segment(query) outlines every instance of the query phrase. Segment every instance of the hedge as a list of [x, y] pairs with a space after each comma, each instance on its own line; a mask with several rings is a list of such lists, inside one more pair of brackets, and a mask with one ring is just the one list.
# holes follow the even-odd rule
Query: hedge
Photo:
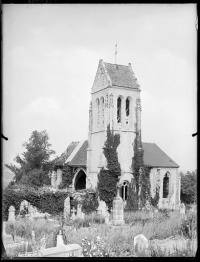
[[67, 192], [62, 192], [58, 191], [54, 193], [50, 191], [42, 192], [40, 192], [36, 190], [22, 190], [16, 191], [12, 189], [5, 189], [4, 191], [3, 189], [2, 206], [2, 210], [3, 220], [8, 220], [8, 210], [11, 205], [15, 207], [15, 214], [18, 215], [19, 213], [20, 205], [23, 200], [24, 200], [28, 201], [31, 205], [35, 206], [40, 212], [44, 213], [48, 213], [52, 215], [57, 215], [64, 211], [64, 202], [67, 197], [68, 197], [69, 193]]

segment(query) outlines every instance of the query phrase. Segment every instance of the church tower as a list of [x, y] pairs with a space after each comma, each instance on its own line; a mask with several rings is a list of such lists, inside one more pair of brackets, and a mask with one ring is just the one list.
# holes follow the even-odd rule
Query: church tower
[[128, 66], [122, 65], [107, 63], [100, 59], [91, 94], [91, 99], [89, 113], [89, 127], [87, 157], [87, 178], [86, 187], [88, 188], [97, 186], [98, 173], [103, 166], [106, 167], [106, 160], [102, 150], [106, 139], [108, 123], [115, 133], [120, 134], [120, 144], [117, 149], [119, 164], [120, 162], [122, 172], [120, 180], [122, 182], [131, 180], [131, 168], [133, 153], [133, 145], [136, 134], [136, 118], [137, 120], [137, 127], [139, 132], [141, 129], [141, 117], [140, 94], [140, 87], [134, 74], [130, 62]]

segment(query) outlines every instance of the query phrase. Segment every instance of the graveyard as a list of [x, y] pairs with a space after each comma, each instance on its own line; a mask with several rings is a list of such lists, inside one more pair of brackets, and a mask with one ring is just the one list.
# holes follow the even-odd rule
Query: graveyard
[[8, 220], [3, 222], [3, 241], [7, 257], [145, 257], [164, 257], [169, 256], [174, 257], [195, 256], [197, 248], [197, 213], [195, 205], [186, 206], [182, 203], [179, 210], [170, 210], [146, 209], [135, 211], [125, 211], [123, 201], [118, 193], [113, 202], [113, 208], [109, 211], [104, 201], [100, 201], [97, 209], [89, 213], [83, 213], [81, 198], [79, 194], [77, 205], [73, 205], [73, 200], [68, 196], [64, 201], [63, 213], [56, 216], [53, 216], [47, 213], [42, 213], [35, 207], [25, 200], [21, 202], [18, 214], [15, 213], [15, 206], [10, 206], [8, 212]]

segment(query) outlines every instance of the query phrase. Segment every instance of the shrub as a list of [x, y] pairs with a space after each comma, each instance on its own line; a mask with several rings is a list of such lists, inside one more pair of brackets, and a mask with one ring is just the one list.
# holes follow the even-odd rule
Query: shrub
[[7, 221], [8, 217], [8, 209], [12, 204], [15, 208], [16, 212], [15, 213], [17, 216], [19, 213], [20, 205], [23, 200], [27, 200], [30, 204], [38, 208], [41, 212], [46, 213], [53, 215], [59, 214], [63, 212], [64, 206], [64, 202], [67, 196], [68, 196], [68, 192], [60, 192], [58, 191], [54, 193], [49, 190], [49, 191], [36, 190], [28, 188], [25, 188], [18, 191], [13, 190], [11, 189], [7, 189], [3, 190], [3, 199], [2, 203], [3, 203], [2, 207], [3, 219]]
[[5, 231], [7, 234], [11, 234], [13, 239], [13, 242], [15, 237], [16, 231], [16, 230], [14, 222], [7, 222], [6, 224]]
[[82, 206], [82, 210], [85, 214], [89, 214], [97, 210], [99, 204], [98, 201], [98, 197], [97, 192], [91, 193], [90, 194], [87, 190], [86, 193], [83, 198]]
[[183, 235], [184, 236], [191, 239], [195, 237], [196, 237], [197, 227], [197, 217], [195, 213], [190, 213], [182, 219], [181, 226], [181, 231]]

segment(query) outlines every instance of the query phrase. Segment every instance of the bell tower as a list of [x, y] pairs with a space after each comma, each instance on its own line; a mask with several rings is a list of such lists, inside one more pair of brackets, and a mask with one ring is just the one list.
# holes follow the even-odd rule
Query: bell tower
[[[91, 99], [89, 113], [89, 130], [88, 139], [87, 162], [87, 176], [88, 180], [86, 187], [88, 188], [92, 186], [94, 189], [97, 185], [98, 173], [102, 167], [106, 167], [106, 160], [103, 152], [103, 148], [106, 138], [108, 124], [110, 124], [110, 128], [116, 133], [120, 134], [120, 144], [118, 148], [118, 158], [122, 172], [120, 180], [125, 181], [130, 181], [131, 177], [131, 166], [133, 154], [133, 143], [135, 138], [136, 126], [136, 118], [137, 120], [137, 128], [141, 130], [141, 107], [137, 105], [140, 104], [140, 87], [134, 74], [130, 62], [128, 66], [122, 65], [107, 63], [100, 59], [91, 93]], [[137, 115], [136, 112], [136, 107], [137, 109]]]

